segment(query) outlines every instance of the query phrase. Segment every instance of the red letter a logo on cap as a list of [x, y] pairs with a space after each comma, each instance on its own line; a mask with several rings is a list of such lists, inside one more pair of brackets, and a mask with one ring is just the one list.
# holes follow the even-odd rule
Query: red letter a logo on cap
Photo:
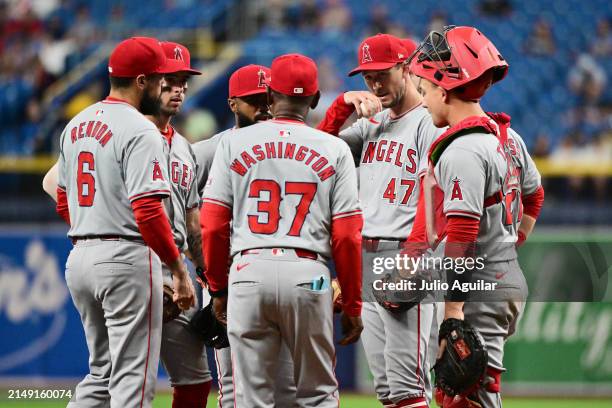
[[266, 86], [266, 82], [265, 73], [263, 69], [260, 69], [257, 74], [258, 74], [258, 83], [257, 87], [261, 88], [265, 88]]
[[182, 61], [184, 61], [184, 59], [182, 53], [182, 49], [178, 46], [174, 48], [174, 59]]
[[362, 59], [361, 63], [370, 62], [372, 62], [373, 61], [369, 51], [369, 45], [366, 43], [365, 43], [362, 48]]

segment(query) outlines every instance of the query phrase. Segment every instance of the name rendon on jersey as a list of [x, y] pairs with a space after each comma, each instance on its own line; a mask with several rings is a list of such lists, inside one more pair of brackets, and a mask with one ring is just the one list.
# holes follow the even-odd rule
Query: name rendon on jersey
[[108, 127], [108, 125], [100, 121], [90, 121], [88, 122], [81, 122], [79, 125], [72, 128], [70, 133], [71, 137], [71, 142], [74, 143], [79, 139], [81, 139], [85, 137], [94, 138], [99, 141], [100, 145], [105, 146], [112, 137], [113, 135], [112, 131]]
[[241, 176], [245, 175], [252, 165], [267, 159], [286, 159], [295, 160], [309, 166], [314, 170], [321, 181], [324, 181], [336, 173], [335, 168], [329, 164], [329, 160], [313, 149], [293, 143], [283, 142], [270, 142], [263, 145], [258, 144], [253, 146], [251, 149], [252, 154], [245, 150], [240, 153], [240, 160], [235, 158], [229, 168]]

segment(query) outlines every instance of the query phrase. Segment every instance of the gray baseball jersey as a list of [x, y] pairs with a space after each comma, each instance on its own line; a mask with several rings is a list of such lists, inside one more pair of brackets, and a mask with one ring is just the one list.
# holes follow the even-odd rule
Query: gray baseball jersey
[[[529, 194], [535, 191], [540, 184], [540, 175], [528, 152], [522, 139], [516, 132], [508, 129], [508, 148], [514, 165], [510, 166], [496, 136], [488, 133], [472, 133], [456, 138], [442, 154], [435, 168], [435, 175], [440, 187], [444, 192], [444, 211], [446, 215], [459, 215], [480, 219], [480, 227], [477, 241], [478, 255], [491, 262], [516, 259], [517, 255], [514, 244], [517, 239], [517, 233], [522, 213], [521, 194]], [[485, 199], [501, 192], [504, 199], [494, 205], [484, 206]]]
[[214, 135], [210, 138], [196, 143], [192, 145], [193, 151], [197, 161], [197, 188], [200, 196], [202, 196], [204, 191], [205, 185], [208, 178], [217, 147], [221, 139], [232, 132], [236, 128], [230, 128]]
[[[274, 383], [274, 400], [279, 406], [296, 407], [296, 388], [292, 373], [294, 368], [292, 358], [285, 345], [282, 345]], [[219, 388], [218, 407], [234, 406], [234, 402], [239, 399], [240, 390], [236, 390], [231, 357], [231, 348], [215, 351], [215, 359], [217, 363], [217, 369]], [[232, 133], [237, 128], [230, 128], [215, 135], [209, 139], [198, 142], [192, 145], [197, 162], [197, 185], [200, 196], [202, 196], [212, 165], [216, 150], [221, 140]]]
[[[232, 236], [231, 248], [233, 255], [245, 249], [271, 247], [300, 248], [312, 250], [326, 257], [331, 257], [330, 233], [332, 219], [361, 214], [357, 194], [357, 180], [349, 147], [341, 140], [295, 121], [272, 120], [235, 130], [231, 137], [221, 138], [204, 193], [202, 201], [223, 205], [233, 209]], [[237, 201], [242, 205], [233, 205]]]
[[181, 135], [172, 128], [173, 133], [170, 145], [166, 137], [162, 137], [163, 142], [168, 155], [168, 171], [171, 189], [171, 195], [163, 201], [171, 224], [176, 245], [183, 253], [187, 248], [187, 231], [186, 222], [187, 210], [198, 206], [200, 198], [196, 183], [196, 160], [190, 143]]
[[[427, 155], [430, 145], [444, 131], [435, 127], [426, 109], [420, 105], [397, 118], [391, 119], [391, 111], [387, 109], [369, 119], [361, 119], [338, 135], [349, 144], [356, 163], [359, 167], [359, 187], [364, 216], [363, 237], [382, 238], [393, 241], [380, 241], [375, 251], [371, 253], [364, 247], [362, 253], [364, 282], [374, 277], [372, 273], [373, 257], [393, 257], [399, 253], [398, 240], [406, 239], [410, 231], [416, 211], [419, 190], [420, 176], [427, 168]], [[411, 402], [417, 406], [426, 406], [425, 399], [430, 398], [427, 357], [429, 336], [433, 317], [433, 305], [424, 304], [400, 315], [395, 315], [380, 306], [365, 302], [362, 313], [364, 328], [362, 338], [369, 366], [373, 376], [378, 399], [386, 404], [405, 403], [407, 399], [417, 398]], [[398, 338], [415, 340], [397, 343]], [[386, 246], [395, 249], [385, 251]], [[366, 288], [372, 284], [363, 283]]]
[[151, 195], [167, 196], [170, 192], [166, 170], [167, 162], [159, 132], [155, 126], [131, 105], [115, 99], [108, 99], [85, 108], [68, 123], [61, 137], [59, 165], [59, 186], [66, 189], [71, 222], [69, 236], [78, 238], [68, 260], [66, 272], [67, 283], [75, 306], [80, 313], [90, 351], [90, 373], [77, 386], [69, 406], [95, 406], [150, 407], [154, 394], [160, 348], [162, 323], [162, 278], [160, 261], [153, 251], [137, 239], [140, 235], [131, 206], [131, 201]]
[[[200, 306], [196, 299], [196, 305], [163, 325], [161, 350], [159, 355], [173, 387], [184, 385], [204, 383], [211, 380], [206, 354], [206, 348], [200, 337], [193, 334], [188, 328], [190, 319]], [[164, 147], [168, 156], [168, 171], [171, 189], [171, 195], [163, 201], [168, 215], [177, 247], [183, 253], [187, 248], [187, 227], [186, 222], [187, 210], [199, 206], [199, 196], [196, 183], [196, 162], [190, 143], [173, 128], [169, 127], [172, 136], [170, 144], [166, 137], [162, 136]], [[172, 274], [165, 265], [162, 269], [164, 284], [172, 285]], [[193, 284], [197, 285], [194, 279]]]
[[136, 199], [153, 195], [169, 196], [170, 191], [167, 174], [167, 161], [159, 131], [153, 124], [129, 104], [113, 100], [106, 100], [90, 106], [82, 111], [69, 122], [61, 136], [60, 147], [58, 185], [66, 190], [70, 212], [71, 226], [68, 235], [72, 237], [100, 235], [118, 235], [136, 237], [140, 236], [130, 203]]
[[365, 220], [362, 234], [366, 237], [374, 237], [403, 240], [409, 233], [415, 215], [419, 189], [419, 174], [425, 170], [427, 165], [427, 154], [429, 147], [442, 130], [435, 127], [426, 109], [421, 105], [393, 120], [390, 116], [391, 111], [387, 109], [369, 119], [360, 119], [350, 127], [340, 132], [339, 136], [348, 143], [359, 168], [360, 196]]

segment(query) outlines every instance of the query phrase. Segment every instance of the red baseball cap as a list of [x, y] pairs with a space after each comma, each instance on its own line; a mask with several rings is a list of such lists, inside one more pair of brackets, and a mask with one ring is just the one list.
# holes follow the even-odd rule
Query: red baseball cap
[[266, 93], [267, 86], [270, 78], [270, 69], [264, 66], [251, 64], [238, 69], [230, 76], [229, 83], [229, 97], [240, 97], [262, 93]]
[[378, 34], [374, 36], [366, 38], [360, 45], [358, 53], [358, 57], [359, 65], [347, 75], [352, 76], [362, 71], [377, 70], [383, 70], [388, 69], [399, 63], [403, 62], [408, 58], [410, 54], [406, 48], [402, 40], [392, 35], [386, 34]]
[[408, 38], [403, 38], [405, 39], [401, 39], [401, 41], [405, 48], [407, 52], [407, 58], [411, 56], [413, 54], [417, 47], [417, 45], [412, 39]]
[[316, 94], [318, 90], [317, 66], [313, 60], [305, 56], [298, 54], [288, 54], [277, 57], [273, 61], [271, 67], [271, 73], [270, 88], [277, 92], [290, 96], [310, 96]]
[[142, 74], [146, 75], [151, 74], [161, 74], [177, 72], [176, 68], [173, 64], [169, 63], [164, 53], [160, 43], [157, 39], [148, 37], [133, 37], [123, 41], [118, 44], [110, 55], [108, 69], [109, 75], [115, 77], [135, 77]]
[[178, 43], [174, 42], [162, 42], [161, 45], [166, 57], [169, 59], [169, 63], [173, 64], [175, 67], [177, 72], [186, 72], [193, 75], [201, 75], [201, 72], [191, 68], [190, 61], [190, 54], [188, 49], [184, 46]]

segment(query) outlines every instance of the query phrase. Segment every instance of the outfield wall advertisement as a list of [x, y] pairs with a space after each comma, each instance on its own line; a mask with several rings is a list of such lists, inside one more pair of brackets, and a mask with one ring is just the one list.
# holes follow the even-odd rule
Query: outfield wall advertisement
[[[592, 302], [527, 302], [517, 332], [507, 344], [505, 362], [508, 371], [504, 376], [505, 389], [517, 394], [611, 394], [612, 372], [612, 304], [608, 271], [612, 254], [612, 240], [601, 239], [595, 242], [551, 243], [546, 239], [533, 239], [521, 252], [521, 261], [530, 286], [530, 293], [548, 291], [556, 284], [556, 291], [566, 291], [564, 298], [571, 300], [576, 296]], [[63, 231], [27, 230], [18, 232], [0, 231], [0, 358], [0, 382], [75, 380], [87, 372], [87, 350], [79, 315], [74, 307], [64, 280], [64, 265], [71, 246]], [[360, 345], [354, 349], [338, 350], [337, 374], [342, 385], [364, 391], [371, 391], [371, 381]], [[547, 262], [556, 264], [554, 275], [549, 269]], [[545, 276], [549, 284], [542, 284]]]

